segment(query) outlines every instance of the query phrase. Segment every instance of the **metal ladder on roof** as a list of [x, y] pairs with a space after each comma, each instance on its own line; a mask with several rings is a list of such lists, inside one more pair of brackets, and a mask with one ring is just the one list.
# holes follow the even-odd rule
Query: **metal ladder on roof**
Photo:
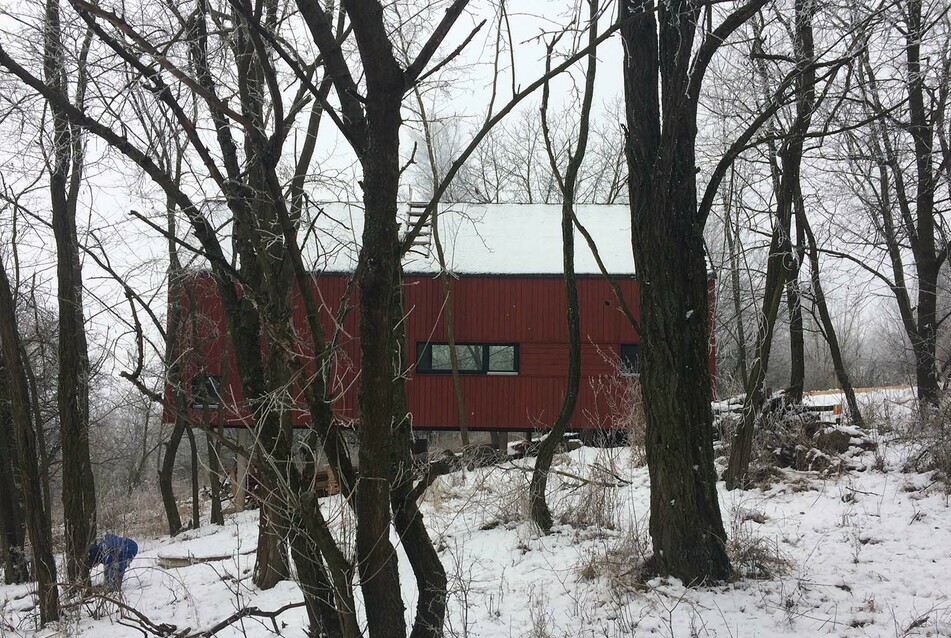
[[[431, 257], [432, 237], [431, 218], [426, 220], [419, 233], [414, 239], [411, 246], [408, 251], [427, 258]], [[428, 202], [410, 202], [408, 206], [406, 220], [406, 234], [409, 234], [423, 216], [425, 212]]]

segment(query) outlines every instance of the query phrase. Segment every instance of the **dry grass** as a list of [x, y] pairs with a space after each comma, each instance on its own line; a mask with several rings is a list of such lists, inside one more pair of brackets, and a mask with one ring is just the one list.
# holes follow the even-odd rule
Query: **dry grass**
[[[99, 528], [101, 532], [111, 532], [134, 538], [153, 538], [168, 534], [168, 526], [161, 497], [157, 487], [144, 487], [132, 493], [118, 490], [107, 491], [98, 495]], [[179, 513], [186, 526], [191, 516], [191, 503], [182, 496], [188, 493], [187, 486], [178, 485], [175, 494], [179, 496], [178, 503]]]
[[936, 406], [923, 406], [919, 408], [916, 418], [904, 433], [904, 439], [911, 445], [912, 451], [905, 467], [906, 471], [935, 472], [935, 479], [944, 482], [947, 488], [951, 491], [951, 483], [948, 479], [951, 474], [951, 397], [943, 397]]
[[603, 577], [611, 589], [618, 591], [629, 591], [641, 588], [645, 577], [645, 567], [651, 554], [651, 543], [648, 535], [646, 522], [634, 520], [626, 531], [604, 539], [595, 549], [586, 552], [581, 562], [576, 567], [578, 578], [583, 581], [592, 581]]
[[559, 517], [560, 522], [578, 529], [594, 529], [600, 532], [619, 529], [621, 522], [621, 509], [623, 505], [621, 491], [623, 484], [619, 479], [618, 449], [605, 448], [600, 450], [597, 461], [589, 465], [587, 474], [578, 481], [563, 478], [560, 490], [565, 496], [559, 496], [561, 513]]
[[734, 569], [735, 577], [743, 579], [769, 579], [786, 573], [791, 567], [791, 561], [780, 549], [778, 540], [761, 535], [756, 527], [767, 519], [761, 512], [738, 507], [732, 512], [730, 529], [727, 542], [727, 551]]

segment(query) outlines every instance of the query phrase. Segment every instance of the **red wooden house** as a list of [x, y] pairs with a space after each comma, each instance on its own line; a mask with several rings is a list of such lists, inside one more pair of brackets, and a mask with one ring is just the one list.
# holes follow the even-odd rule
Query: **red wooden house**
[[[475, 430], [527, 431], [551, 426], [558, 413], [566, 385], [568, 349], [560, 229], [560, 205], [454, 205], [445, 207], [439, 215], [440, 232], [452, 278], [453, 319], [468, 428]], [[576, 258], [582, 339], [581, 390], [571, 428], [620, 427], [618, 407], [637, 370], [639, 337], [620, 309], [585, 240], [576, 236]], [[458, 427], [445, 323], [443, 286], [434, 254], [425, 236], [404, 261], [405, 356], [408, 402], [415, 428], [422, 430], [450, 430]], [[195, 274], [185, 304], [195, 301], [198, 319], [189, 323], [179, 349], [185, 365], [183, 385], [196, 418], [208, 405], [225, 424], [238, 425], [247, 419], [225, 329], [221, 306], [209, 273]], [[316, 225], [320, 257], [312, 260], [315, 275], [312, 293], [321, 304], [325, 335], [333, 334], [334, 322], [356, 258], [363, 221], [358, 207], [328, 206]], [[629, 210], [624, 206], [580, 206], [579, 219], [592, 234], [602, 261], [618, 284], [635, 318], [639, 316], [638, 293], [631, 248]], [[331, 373], [335, 412], [342, 421], [356, 421], [360, 362], [357, 295], [350, 294], [351, 309], [337, 330], [337, 348]], [[296, 299], [292, 317], [299, 334], [307, 334], [301, 302]], [[306, 423], [307, 411], [288, 400], [296, 424]]]

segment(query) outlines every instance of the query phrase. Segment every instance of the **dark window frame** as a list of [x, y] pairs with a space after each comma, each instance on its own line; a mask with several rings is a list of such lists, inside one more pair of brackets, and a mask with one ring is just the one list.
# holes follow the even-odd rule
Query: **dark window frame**
[[[622, 376], [640, 376], [640, 343], [622, 343], [619, 347], [619, 370]], [[629, 363], [632, 358], [632, 353], [634, 364], [632, 367]]]
[[[490, 375], [513, 376], [519, 374], [520, 366], [520, 348], [518, 343], [512, 342], [494, 342], [456, 341], [456, 347], [477, 346], [482, 347], [481, 365], [478, 370], [459, 369], [459, 375]], [[416, 345], [416, 356], [415, 371], [420, 374], [452, 374], [451, 367], [443, 368], [432, 368], [432, 346], [449, 346], [448, 342], [426, 342], [418, 341]], [[493, 370], [489, 369], [490, 361], [490, 347], [513, 347], [513, 370]]]
[[[223, 376], [219, 374], [196, 373], [191, 379], [190, 385], [189, 406], [192, 408], [202, 409], [206, 408], [211, 409], [216, 409], [221, 406], [222, 398], [221, 394], [223, 383]], [[212, 401], [206, 403], [207, 398]], [[205, 387], [201, 389], [202, 384]], [[202, 390], [199, 395], [199, 390]]]

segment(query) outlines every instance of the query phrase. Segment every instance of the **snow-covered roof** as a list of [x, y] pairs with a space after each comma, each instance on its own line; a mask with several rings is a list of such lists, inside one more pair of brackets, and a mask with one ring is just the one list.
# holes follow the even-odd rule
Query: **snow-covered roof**
[[[440, 207], [439, 230], [448, 270], [459, 275], [494, 274], [557, 275], [563, 272], [560, 204], [447, 204]], [[318, 249], [313, 259], [313, 268], [327, 272], [351, 272], [356, 263], [364, 221], [363, 208], [350, 204], [329, 204], [323, 206], [314, 228]], [[613, 275], [634, 275], [634, 265], [631, 244], [630, 209], [625, 205], [580, 205], [575, 208], [578, 219], [591, 235], [606, 269]], [[415, 247], [403, 260], [406, 273], [439, 273], [435, 245], [421, 237], [423, 245]], [[600, 269], [584, 237], [575, 231], [575, 269], [579, 275], [600, 275]], [[401, 207], [404, 233], [410, 225], [410, 206], [404, 203]]]

